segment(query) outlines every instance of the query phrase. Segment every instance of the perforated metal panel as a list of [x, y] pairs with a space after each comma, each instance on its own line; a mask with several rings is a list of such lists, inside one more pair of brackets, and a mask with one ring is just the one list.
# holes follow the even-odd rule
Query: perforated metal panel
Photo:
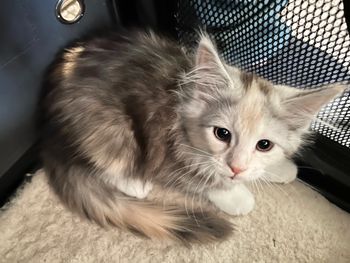
[[[178, 26], [177, 30], [180, 40], [187, 44], [194, 44], [195, 38], [195, 29], [204, 28], [216, 39], [219, 50], [228, 63], [234, 64], [244, 69], [255, 73], [272, 81], [277, 84], [283, 84], [301, 88], [314, 88], [326, 84], [337, 82], [350, 83], [350, 40], [344, 16], [344, 9], [342, 0], [201, 0], [180, 0], [176, 17]], [[350, 148], [350, 96], [348, 88], [344, 95], [322, 109], [318, 118], [334, 127], [329, 126], [317, 121], [312, 125], [312, 129], [325, 136], [345, 146]]]

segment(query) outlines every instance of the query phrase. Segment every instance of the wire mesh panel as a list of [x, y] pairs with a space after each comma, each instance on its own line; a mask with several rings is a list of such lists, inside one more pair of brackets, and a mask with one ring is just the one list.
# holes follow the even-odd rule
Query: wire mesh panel
[[[185, 0], [179, 0], [177, 15], [177, 30], [180, 40], [184, 43], [192, 45], [195, 40], [195, 30], [202, 27], [215, 38], [221, 54], [227, 62], [266, 78], [277, 84], [282, 84], [302, 88], [314, 88], [326, 84], [337, 82], [350, 83], [350, 40], [344, 16], [344, 9], [342, 0]], [[322, 109], [318, 116], [321, 120], [332, 125], [332, 127], [317, 121], [313, 123], [312, 129], [325, 136], [345, 146], [350, 148], [350, 96], [348, 88], [344, 95]]]

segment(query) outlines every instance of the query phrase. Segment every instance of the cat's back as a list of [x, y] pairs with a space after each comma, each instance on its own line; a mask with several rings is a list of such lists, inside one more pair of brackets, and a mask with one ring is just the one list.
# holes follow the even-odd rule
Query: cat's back
[[114, 32], [99, 36], [93, 37], [84, 41], [78, 42], [71, 47], [67, 48], [60, 57], [60, 62], [55, 65], [53, 70], [50, 75], [52, 82], [51, 88], [63, 89], [72, 93], [77, 92], [81, 95], [90, 93], [94, 86], [93, 91], [102, 93], [104, 91], [112, 92], [121, 96], [126, 96], [133, 92], [141, 92], [153, 94], [158, 93], [162, 90], [174, 88], [175, 83], [181, 73], [188, 70], [191, 66], [191, 60], [183, 48], [173, 41], [165, 37], [161, 37], [151, 32], [136, 31], [132, 31], [127, 33]]
[[177, 89], [179, 76], [191, 67], [191, 57], [185, 53], [185, 49], [172, 41], [154, 34], [137, 31], [128, 33], [111, 33], [101, 36], [96, 36], [85, 41], [78, 42], [64, 51], [46, 76], [47, 80], [44, 85], [44, 94], [41, 100], [42, 120], [44, 143], [51, 152], [57, 156], [65, 156], [69, 159], [71, 155], [61, 153], [66, 151], [67, 145], [77, 148], [71, 152], [85, 152], [106, 151], [103, 147], [117, 149], [115, 138], [135, 129], [140, 146], [147, 145], [146, 141], [151, 141], [153, 137], [159, 137], [171, 126], [174, 119], [174, 108], [177, 96], [172, 90]]
[[112, 32], [102, 35], [95, 36], [86, 40], [78, 42], [64, 50], [47, 74], [44, 86], [44, 95], [41, 102], [41, 106], [47, 123], [64, 123], [75, 129], [81, 128], [84, 123], [88, 123], [94, 120], [100, 122], [112, 121], [118, 116], [126, 116], [127, 119], [132, 118], [134, 122], [142, 122], [156, 112], [161, 112], [164, 108], [174, 97], [172, 90], [177, 89], [179, 76], [191, 67], [191, 58], [182, 47], [173, 41], [150, 32], [138, 31], [126, 32]]

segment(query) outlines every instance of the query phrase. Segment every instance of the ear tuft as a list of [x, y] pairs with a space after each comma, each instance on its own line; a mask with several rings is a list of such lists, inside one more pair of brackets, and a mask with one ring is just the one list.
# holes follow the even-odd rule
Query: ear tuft
[[297, 92], [289, 93], [293, 96], [288, 97], [282, 102], [282, 106], [284, 110], [286, 116], [284, 116], [287, 122], [292, 123], [295, 128], [306, 128], [310, 123], [314, 117], [320, 110], [324, 106], [344, 92], [346, 87], [342, 85], [329, 85], [322, 88], [311, 90], [304, 90]]
[[212, 41], [208, 35], [204, 33], [201, 33], [200, 39], [196, 52], [195, 60], [197, 68], [198, 67], [217, 67], [222, 65], [222, 63], [220, 59], [217, 51]]

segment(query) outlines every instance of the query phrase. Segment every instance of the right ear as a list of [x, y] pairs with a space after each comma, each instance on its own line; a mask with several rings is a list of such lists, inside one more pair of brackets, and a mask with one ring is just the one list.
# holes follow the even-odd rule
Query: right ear
[[310, 124], [314, 116], [316, 116], [322, 107], [341, 94], [345, 90], [346, 86], [336, 85], [328, 85], [322, 88], [315, 89], [311, 90], [301, 90], [289, 88], [284, 88], [284, 98], [281, 105], [284, 112], [284, 117], [287, 122], [293, 127], [297, 129], [302, 129], [307, 128]]

